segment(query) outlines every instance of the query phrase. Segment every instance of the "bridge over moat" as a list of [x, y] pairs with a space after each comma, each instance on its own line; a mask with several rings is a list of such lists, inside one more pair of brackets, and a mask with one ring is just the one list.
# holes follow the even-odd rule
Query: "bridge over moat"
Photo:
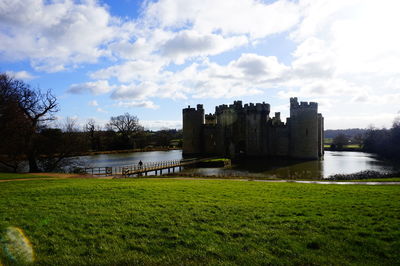
[[155, 162], [146, 162], [141, 165], [136, 164], [132, 165], [113, 167], [96, 167], [84, 168], [84, 172], [96, 176], [114, 176], [118, 178], [137, 176], [146, 176], [153, 171], [157, 175], [162, 175], [164, 169], [164, 173], [173, 173], [176, 171], [181, 171], [183, 167], [185, 167], [198, 164], [200, 162], [211, 159], [212, 158], [193, 158], [195, 159], [179, 160], [175, 160]]

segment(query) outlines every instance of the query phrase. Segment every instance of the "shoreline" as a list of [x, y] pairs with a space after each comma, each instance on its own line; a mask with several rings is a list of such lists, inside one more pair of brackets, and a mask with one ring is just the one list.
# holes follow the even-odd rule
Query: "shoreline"
[[220, 181], [258, 182], [277, 183], [294, 183], [305, 184], [346, 185], [374, 185], [372, 186], [381, 185], [400, 185], [400, 181], [391, 181], [364, 180], [350, 180], [346, 181], [318, 180], [305, 180], [283, 179], [263, 179], [241, 178], [231, 178], [199, 177], [168, 176], [163, 177], [163, 176], [133, 177], [126, 178], [113, 176], [107, 176], [101, 177], [89, 175], [69, 174], [45, 173], [36, 173], [31, 175], [36, 175], [39, 177], [8, 179], [4, 179], [0, 180], [0, 182], [26, 181], [45, 180], [54, 180], [77, 179], [105, 179], [112, 180], [110, 179], [125, 180], [187, 180]]
[[120, 150], [100, 151], [94, 151], [84, 152], [70, 156], [71, 157], [88, 156], [92, 155], [109, 154], [120, 154], [125, 153], [142, 152], [161, 151], [181, 150], [181, 148], [177, 148], [161, 147], [158, 147], [154, 148], [148, 148], [138, 149]]

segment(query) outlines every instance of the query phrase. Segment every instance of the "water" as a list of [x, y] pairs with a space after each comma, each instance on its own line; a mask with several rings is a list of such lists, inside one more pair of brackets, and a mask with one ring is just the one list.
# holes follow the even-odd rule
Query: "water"
[[178, 160], [182, 159], [182, 150], [171, 150], [169, 151], [161, 151], [139, 152], [130, 153], [108, 154], [104, 154], [88, 156], [84, 156], [76, 157], [78, 159], [87, 167], [115, 167], [131, 165], [137, 165], [141, 160], [143, 163], [150, 162], [156, 162], [163, 161]]
[[[368, 170], [372, 170], [381, 172], [398, 171], [399, 168], [370, 154], [361, 152], [336, 152], [326, 151], [325, 155], [323, 160], [307, 161], [301, 161], [282, 159], [255, 159], [247, 160], [239, 164], [233, 165], [229, 168], [187, 168], [182, 171], [182, 174], [207, 176], [234, 176], [263, 178], [267, 177], [284, 178], [316, 178], [314, 179], [324, 178], [336, 174], [348, 174]], [[143, 152], [119, 154], [106, 154], [90, 156], [84, 156], [78, 157], [87, 165], [99, 167], [109, 166], [113, 167], [136, 164], [141, 160], [143, 162], [151, 162], [175, 160], [182, 159], [182, 154], [180, 150], [175, 150], [171, 151], [163, 151]]]
[[274, 178], [293, 179], [315, 178], [316, 179], [325, 178], [335, 174], [349, 174], [369, 170], [384, 172], [398, 171], [400, 169], [388, 162], [379, 159], [371, 154], [360, 152], [333, 152], [327, 151], [322, 160], [306, 161], [301, 161], [282, 159], [252, 159], [233, 166], [227, 169], [219, 168], [201, 168], [187, 169], [186, 173], [195, 175], [220, 176], [237, 176], [261, 178], [270, 177]]

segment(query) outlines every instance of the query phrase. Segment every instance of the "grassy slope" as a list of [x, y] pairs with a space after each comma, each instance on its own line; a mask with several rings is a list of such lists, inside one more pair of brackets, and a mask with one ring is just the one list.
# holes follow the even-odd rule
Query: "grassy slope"
[[400, 186], [326, 186], [306, 184], [245, 182], [235, 181], [173, 180], [111, 180], [65, 179], [0, 183], [0, 229], [15, 226], [22, 228], [33, 243], [38, 263], [47, 264], [69, 264], [73, 265], [92, 264], [200, 264], [233, 263], [250, 265], [259, 264], [358, 264], [393, 265], [400, 262]]

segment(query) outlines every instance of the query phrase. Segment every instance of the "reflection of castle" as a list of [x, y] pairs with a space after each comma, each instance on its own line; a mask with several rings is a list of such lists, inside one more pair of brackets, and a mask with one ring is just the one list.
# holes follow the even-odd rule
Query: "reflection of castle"
[[290, 98], [290, 116], [284, 124], [280, 118], [280, 113], [275, 113], [274, 117], [269, 117], [270, 105], [265, 103], [249, 104], [242, 105], [242, 101], [236, 101], [230, 105], [221, 105], [216, 108], [215, 114], [204, 115], [204, 110], [201, 104], [197, 104], [197, 109], [188, 107], [183, 110], [183, 155], [218, 155], [231, 157], [244, 156], [282, 156], [303, 159], [317, 159], [323, 156], [324, 151], [323, 146], [324, 133], [323, 118], [318, 112], [318, 104], [313, 102], [303, 102], [299, 104], [297, 98]]

